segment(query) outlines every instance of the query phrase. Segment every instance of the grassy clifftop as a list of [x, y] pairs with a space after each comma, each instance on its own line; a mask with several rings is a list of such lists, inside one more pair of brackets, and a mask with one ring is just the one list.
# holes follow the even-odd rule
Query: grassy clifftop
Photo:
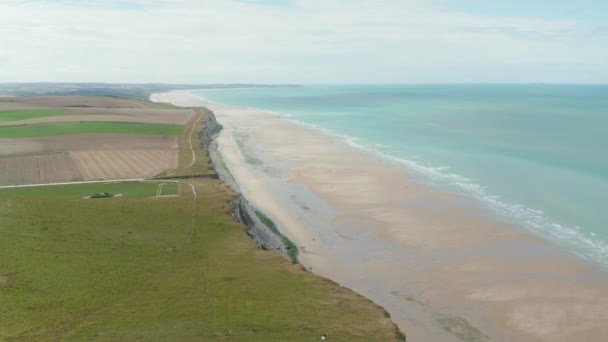
[[232, 196], [217, 180], [199, 180], [193, 183], [199, 195], [196, 199], [188, 195], [189, 185], [183, 188], [184, 196], [165, 199], [122, 199], [88, 200], [56, 198], [0, 196], [0, 340], [145, 340], [316, 340], [323, 332], [337, 340], [390, 340], [395, 338], [396, 328], [378, 307], [359, 295], [306, 272], [275, 254], [255, 248], [242, 229], [226, 212], [225, 202]]
[[[0, 192], [0, 341], [122, 341], [145, 340], [190, 341], [316, 341], [324, 333], [333, 341], [389, 341], [398, 339], [398, 330], [382, 309], [363, 297], [332, 282], [316, 276], [274, 253], [256, 248], [244, 231], [245, 227], [231, 219], [228, 202], [235, 196], [220, 180], [210, 178], [181, 179], [181, 196], [169, 198], [116, 198], [88, 200], [73, 196], [50, 196], [44, 191], [23, 189]], [[199, 170], [209, 173], [207, 156], [192, 138], [198, 136], [200, 125], [189, 126], [183, 133], [181, 169], [185, 174]]]

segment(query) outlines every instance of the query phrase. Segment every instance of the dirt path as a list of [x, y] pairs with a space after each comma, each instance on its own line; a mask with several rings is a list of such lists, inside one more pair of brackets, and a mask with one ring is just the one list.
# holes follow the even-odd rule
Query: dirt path
[[196, 190], [196, 189], [193, 184], [188, 183], [188, 184], [191, 188], [193, 193], [193, 197], [196, 198], [198, 197]]
[[193, 134], [197, 124], [202, 118], [203, 114], [201, 113], [197, 113], [193, 122], [192, 125], [190, 132], [188, 136], [189, 146], [191, 153], [192, 159], [190, 164], [183, 168], [184, 169], [190, 168], [191, 167], [195, 164], [196, 160], [196, 154], [194, 149], [192, 140], [193, 140], [192, 134]]
[[[193, 135], [196, 129], [197, 125], [203, 118], [204, 114], [197, 110], [197, 112], [192, 120], [189, 124], [190, 128], [185, 130], [189, 131], [187, 134], [188, 140], [188, 147], [190, 151], [191, 159], [190, 163], [186, 166], [180, 167], [174, 171], [167, 174], [166, 176], [173, 176], [177, 174], [194, 166], [197, 160], [196, 153], [194, 146], [193, 139], [194, 141]], [[182, 148], [184, 147], [180, 146]], [[181, 158], [181, 153], [180, 156]]]

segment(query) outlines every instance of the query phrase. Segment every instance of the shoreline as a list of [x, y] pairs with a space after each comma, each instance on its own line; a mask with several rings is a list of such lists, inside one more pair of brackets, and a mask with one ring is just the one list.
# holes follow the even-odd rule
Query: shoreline
[[[249, 202], [241, 193], [236, 181], [224, 163], [218, 149], [217, 138], [223, 128], [216, 120], [215, 115], [211, 112], [205, 124], [205, 128], [201, 134], [202, 147], [208, 153], [210, 161], [220, 180], [221, 180], [239, 196], [229, 202], [233, 210], [233, 217], [238, 221], [248, 227], [247, 234], [259, 248], [272, 251], [292, 261], [293, 264], [298, 263], [297, 254], [297, 247], [277, 230], [274, 222]], [[295, 247], [295, 255], [293, 255], [292, 247]]]
[[214, 112], [225, 128], [218, 137], [219, 154], [247, 199], [276, 220], [286, 234], [300, 246], [302, 264], [314, 272], [361, 293], [388, 310], [396, 323], [414, 340], [471, 341], [502, 340], [539, 341], [595, 340], [608, 332], [603, 323], [608, 319], [608, 275], [537, 237], [487, 219], [482, 211], [461, 197], [431, 190], [411, 181], [406, 172], [345, 145], [333, 137], [301, 127], [262, 111], [206, 102], [186, 91], [154, 95], [163, 101], [185, 106], [205, 106]]

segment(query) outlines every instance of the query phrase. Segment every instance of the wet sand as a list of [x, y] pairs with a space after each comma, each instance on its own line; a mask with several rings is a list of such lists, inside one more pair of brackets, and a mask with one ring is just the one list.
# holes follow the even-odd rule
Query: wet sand
[[505, 222], [500, 222], [478, 203], [463, 197], [434, 190], [417, 182], [411, 173], [367, 153], [353, 149], [337, 138], [280, 118], [276, 114], [206, 102], [186, 92], [179, 91], [165, 94], [155, 94], [152, 100], [184, 106], [206, 106], [213, 111], [224, 128], [218, 139], [221, 155], [247, 199], [270, 215], [300, 248], [300, 260], [305, 267], [365, 295], [386, 308], [411, 341], [602, 341], [608, 333], [608, 273], [605, 269], [577, 258], [559, 248]]

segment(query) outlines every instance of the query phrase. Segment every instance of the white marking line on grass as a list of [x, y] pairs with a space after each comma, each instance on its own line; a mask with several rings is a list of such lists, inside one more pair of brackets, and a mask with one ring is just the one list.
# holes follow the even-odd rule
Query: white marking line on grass
[[82, 184], [105, 183], [112, 183], [133, 182], [137, 182], [146, 181], [146, 179], [140, 178], [136, 179], [128, 179], [110, 180], [88, 181], [69, 182], [55, 183], [31, 184], [22, 185], [0, 186], [0, 189], [17, 188], [33, 187], [44, 186], [56, 186], [63, 185]]
[[[138, 178], [139, 179], [131, 179], [109, 180], [87, 181], [70, 182], [54, 183], [34, 184], [20, 185], [4, 186], [0, 186], [0, 189], [23, 188], [45, 186], [75, 185], [82, 184], [93, 184], [97, 183], [112, 184], [118, 184], [126, 182], [157, 182], [159, 180]], [[173, 180], [167, 180], [157, 186], [157, 192], [155, 197], [178, 197], [182, 194], [179, 191], [179, 184], [178, 187], [178, 195], [169, 195], [161, 196], [162, 192], [162, 186], [171, 183], [179, 183], [179, 181]], [[190, 184], [193, 190], [194, 194], [196, 198], [196, 191], [192, 185]], [[122, 197], [122, 194], [119, 194], [112, 197]], [[91, 197], [86, 195], [83, 199], [86, 197]]]
[[[154, 197], [160, 198], [177, 197], [181, 196], [181, 193], [179, 185], [181, 183], [178, 181], [172, 180], [168, 180], [161, 183], [159, 184], [157, 188], [156, 196]], [[168, 184], [173, 183], [177, 185], [177, 194], [173, 194], [163, 195], [163, 186], [170, 185]]]

